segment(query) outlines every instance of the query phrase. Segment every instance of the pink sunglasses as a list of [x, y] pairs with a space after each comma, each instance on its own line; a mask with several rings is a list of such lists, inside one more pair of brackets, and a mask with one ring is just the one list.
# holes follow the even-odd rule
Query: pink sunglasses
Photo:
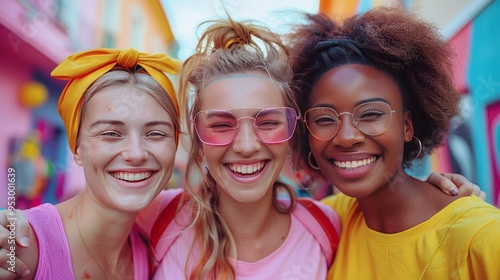
[[[194, 124], [195, 130], [200, 140], [207, 145], [220, 146], [228, 145], [234, 141], [239, 131], [240, 126], [238, 122], [242, 119], [253, 119], [253, 124], [254, 132], [263, 143], [270, 144], [275, 144], [287, 141], [292, 137], [295, 130], [297, 121], [300, 117], [293, 108], [287, 107], [274, 107], [270, 108], [247, 108], [228, 110], [205, 110], [197, 112], [192, 120]], [[241, 112], [250, 112], [246, 114]]]

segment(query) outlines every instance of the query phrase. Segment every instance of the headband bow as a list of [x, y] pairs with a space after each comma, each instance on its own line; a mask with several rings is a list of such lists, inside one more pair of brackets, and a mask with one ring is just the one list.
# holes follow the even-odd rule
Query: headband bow
[[[76, 140], [79, 128], [79, 121], [82, 99], [83, 95], [93, 82], [116, 66], [121, 66], [129, 68], [139, 65], [163, 87], [173, 102], [179, 116], [179, 107], [172, 82], [164, 73], [177, 74], [181, 63], [180, 61], [163, 54], [155, 54], [151, 55], [143, 53], [131, 48], [123, 50], [101, 48], [80, 52], [69, 56], [64, 60], [51, 72], [51, 76], [63, 80], [69, 80], [68, 84], [64, 88], [58, 100], [58, 111], [65, 125], [70, 148], [74, 154], [76, 151]], [[178, 140], [178, 132], [176, 132], [176, 143]]]

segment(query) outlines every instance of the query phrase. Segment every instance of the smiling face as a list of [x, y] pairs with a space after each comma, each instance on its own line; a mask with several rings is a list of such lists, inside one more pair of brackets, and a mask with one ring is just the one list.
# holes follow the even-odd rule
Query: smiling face
[[136, 212], [148, 205], [168, 182], [173, 171], [176, 148], [174, 129], [171, 117], [150, 94], [128, 85], [115, 85], [106, 87], [95, 94], [87, 103], [83, 114], [75, 157], [76, 162], [83, 167], [87, 185], [86, 191], [100, 204], [106, 207], [128, 212]]
[[[310, 99], [310, 108], [317, 107], [328, 107], [334, 109], [339, 115], [340, 123], [337, 134], [330, 140], [323, 141], [317, 139], [311, 135], [309, 139], [312, 152], [322, 172], [339, 190], [347, 195], [358, 198], [367, 196], [388, 184], [399, 172], [404, 172], [401, 166], [404, 145], [404, 141], [410, 141], [413, 134], [413, 129], [409, 113], [403, 111], [400, 91], [398, 85], [385, 73], [371, 66], [350, 64], [334, 68], [323, 75], [313, 88]], [[379, 135], [371, 136], [364, 133], [353, 125], [352, 114], [341, 114], [345, 112], [351, 113], [359, 104], [365, 104], [371, 101], [387, 103], [394, 112], [391, 117], [391, 121], [386, 131]], [[373, 114], [368, 110], [365, 115], [369, 117]], [[366, 130], [370, 130], [370, 126], [367, 126]]]
[[262, 142], [254, 130], [254, 117], [262, 108], [279, 107], [286, 106], [283, 99], [282, 94], [274, 82], [262, 74], [256, 74], [261, 77], [237, 75], [217, 80], [209, 85], [200, 92], [200, 110], [233, 110], [234, 115], [240, 119], [238, 123], [239, 127], [238, 132], [232, 143], [224, 146], [217, 146], [205, 144], [202, 145], [207, 166], [211, 175], [215, 180], [222, 202], [226, 198], [241, 202], [257, 202], [266, 196], [272, 198], [272, 187], [281, 170], [286, 158], [289, 147], [288, 141], [276, 144], [267, 144]]

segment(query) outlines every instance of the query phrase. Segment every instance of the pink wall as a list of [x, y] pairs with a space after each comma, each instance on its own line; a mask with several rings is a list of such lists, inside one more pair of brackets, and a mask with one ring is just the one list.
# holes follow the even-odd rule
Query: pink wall
[[[18, 101], [18, 93], [21, 86], [32, 80], [35, 72], [50, 79], [50, 72], [61, 60], [74, 51], [71, 41], [65, 29], [55, 17], [58, 8], [54, 5], [53, 1], [3, 1], [0, 11], [0, 37], [4, 39], [0, 41], [0, 60], [3, 64], [0, 68], [0, 84], [2, 88], [0, 95], [0, 183], [0, 207], [5, 207], [7, 203], [7, 168], [9, 152], [9, 140], [13, 138], [20, 138], [25, 136], [31, 131], [33, 126], [32, 111], [22, 106]], [[87, 11], [80, 16], [76, 15], [80, 20], [79, 24], [84, 27], [78, 35], [84, 43], [76, 44], [86, 48], [94, 47], [96, 34], [94, 27], [96, 23], [96, 1], [85, 1]], [[68, 188], [69, 193], [82, 188], [84, 180], [79, 167], [73, 167], [72, 158], [65, 182], [74, 184], [73, 188]]]
[[2, 50], [0, 53], [0, 61], [2, 61], [2, 67], [0, 67], [0, 84], [2, 87], [2, 91], [0, 95], [0, 125], [1, 129], [0, 136], [0, 183], [0, 207], [5, 207], [7, 199], [7, 170], [6, 161], [8, 153], [8, 142], [11, 137], [17, 137], [24, 136], [29, 130], [31, 125], [30, 121], [30, 111], [22, 106], [18, 101], [17, 94], [19, 87], [31, 78], [31, 71], [23, 65], [15, 62], [8, 57], [9, 53]]

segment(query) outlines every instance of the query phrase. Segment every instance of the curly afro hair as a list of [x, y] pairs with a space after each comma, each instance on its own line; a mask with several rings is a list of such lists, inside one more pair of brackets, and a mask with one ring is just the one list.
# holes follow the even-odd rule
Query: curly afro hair
[[[318, 43], [330, 40], [345, 38], [356, 45], [371, 65], [388, 72], [395, 77], [402, 93], [403, 107], [411, 113], [415, 134], [422, 142], [422, 152], [419, 157], [427, 155], [437, 146], [441, 144], [449, 128], [451, 118], [459, 113], [460, 96], [455, 89], [453, 81], [452, 65], [454, 54], [447, 42], [433, 25], [422, 20], [415, 13], [392, 7], [377, 7], [365, 13], [345, 19], [342, 24], [331, 19], [323, 14], [304, 14], [307, 23], [295, 25], [288, 37], [291, 52], [292, 68], [294, 73], [293, 86], [296, 90], [296, 98], [302, 114], [309, 108], [309, 95], [319, 73], [325, 73], [329, 69], [318, 69], [319, 65], [315, 62]], [[299, 151], [294, 154], [294, 166], [308, 167], [304, 162], [310, 151], [307, 130], [302, 136]], [[410, 142], [405, 144], [402, 166], [409, 167], [413, 158], [416, 145]]]

